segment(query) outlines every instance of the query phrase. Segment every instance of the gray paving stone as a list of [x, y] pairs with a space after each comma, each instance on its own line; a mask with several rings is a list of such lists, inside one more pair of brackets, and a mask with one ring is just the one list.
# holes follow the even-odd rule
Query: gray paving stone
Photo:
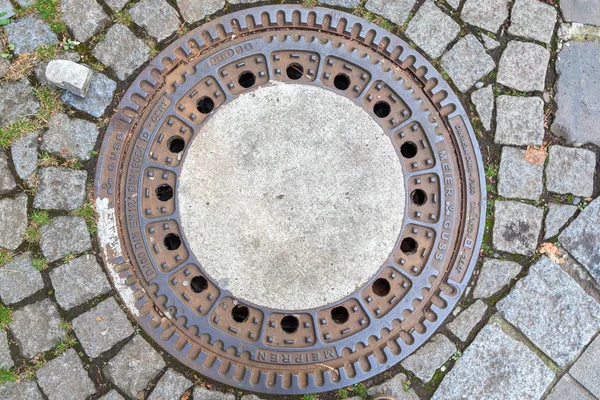
[[125, 80], [138, 68], [148, 60], [150, 55], [150, 49], [142, 40], [138, 38], [125, 26], [121, 24], [116, 24], [109, 29], [104, 39], [98, 43], [92, 51], [93, 55], [102, 63], [112, 68], [116, 75], [121, 80]]
[[368, 0], [365, 6], [366, 9], [376, 14], [378, 14], [398, 25], [403, 25], [407, 19], [417, 0], [396, 0], [392, 1], [386, 0]]
[[10, 170], [6, 156], [4, 150], [0, 149], [0, 195], [4, 195], [13, 190], [17, 187], [15, 180]]
[[409, 23], [405, 33], [408, 37], [428, 55], [433, 58], [438, 58], [444, 53], [449, 43], [455, 39], [460, 30], [460, 26], [453, 19], [438, 8], [432, 0], [427, 0], [419, 9]]
[[505, 146], [502, 150], [501, 160], [498, 175], [498, 192], [502, 197], [511, 198], [517, 198], [533, 200], [539, 200], [543, 190], [543, 179], [544, 165], [536, 165], [529, 162], [525, 159], [526, 150]]
[[570, 193], [576, 196], [589, 197], [593, 195], [596, 160], [595, 154], [589, 150], [564, 147], [557, 145], [549, 147], [549, 159], [546, 171], [546, 186], [548, 191], [564, 194]]
[[66, 91], [62, 94], [61, 99], [66, 103], [97, 118], [102, 116], [107, 108], [111, 103], [117, 86], [115, 82], [103, 74], [98, 73], [94, 73], [89, 87], [87, 96], [84, 98], [78, 96], [70, 92]]
[[461, 13], [461, 19], [470, 24], [487, 30], [496, 33], [508, 16], [508, 2], [505, 0], [466, 0]]
[[461, 0], [446, 0], [446, 4], [447, 2], [452, 8], [456, 10], [460, 6]]
[[391, 395], [397, 398], [397, 400], [419, 400], [419, 398], [412, 388], [405, 390], [405, 384], [408, 380], [405, 374], [399, 373], [389, 380], [385, 382], [380, 385], [374, 386], [368, 389], [368, 396], [374, 396], [378, 394], [386, 394]]
[[140, 336], [136, 334], [131, 341], [122, 348], [116, 356], [111, 359], [103, 370], [104, 374], [109, 380], [130, 397], [136, 398], [138, 393], [144, 389], [148, 384], [166, 365], [162, 357]]
[[35, 381], [27, 379], [16, 382], [8, 382], [4, 384], [0, 385], [0, 398], [4, 399], [19, 400], [42, 400], [44, 399]]
[[212, 400], [235, 400], [235, 395], [214, 390], [210, 390], [206, 388], [202, 387], [195, 387], [193, 393], [193, 399]]
[[168, 37], [178, 30], [181, 23], [177, 11], [164, 0], [142, 0], [131, 8], [129, 12], [136, 24], [143, 27], [147, 32], [151, 36], [160, 42]]
[[12, 199], [0, 199], [0, 247], [1, 247], [11, 250], [15, 250], [22, 243], [27, 225], [27, 197], [25, 194], [21, 194]]
[[[34, 67], [34, 73], [37, 79], [40, 84], [48, 86], [51, 88], [58, 88], [50, 82], [46, 79], [46, 68], [50, 62], [43, 61]], [[66, 60], [74, 62], [79, 62], [81, 58], [77, 52], [73, 51], [62, 51], [53, 58], [55, 60]]]
[[12, 261], [5, 265], [0, 267], [0, 297], [3, 303], [8, 304], [16, 303], [34, 294], [44, 288], [44, 284], [43, 279], [39, 271], [34, 268], [32, 262], [32, 257], [30, 253], [26, 253], [14, 257]]
[[10, 329], [13, 334], [23, 356], [28, 359], [32, 358], [38, 354], [52, 349], [62, 340], [66, 337], [66, 333], [61, 326], [61, 320], [57, 310], [53, 302], [49, 298], [33, 304], [28, 305], [14, 311], [13, 316], [13, 320], [9, 325]]
[[580, 214], [559, 236], [559, 241], [574, 258], [585, 267], [596, 280], [600, 283], [600, 197], [590, 203]]
[[15, 15], [15, 12], [13, 7], [10, 1], [8, 0], [0, 0], [0, 13], [4, 13], [1, 18], [3, 18], [7, 19]]
[[115, 11], [118, 11], [122, 9], [129, 1], [130, 0], [105, 0], [105, 2], [109, 7]]
[[105, 395], [98, 400], [125, 400], [117, 391], [113, 389]]
[[55, 297], [57, 302], [64, 310], [68, 310], [85, 302], [110, 291], [111, 287], [101, 267], [97, 262], [93, 255], [84, 255], [66, 264], [61, 265], [50, 272], [50, 277], [55, 293]]
[[482, 300], [477, 300], [477, 301], [459, 314], [451, 323], [447, 324], [447, 328], [462, 341], [465, 342], [474, 328], [482, 319], [487, 310], [487, 306]]
[[521, 270], [521, 266], [517, 262], [489, 259], [485, 259], [473, 294], [474, 298], [488, 298], [495, 294], [510, 282]]
[[[259, 397], [255, 395], [243, 395], [240, 400], [264, 400]], [[357, 398], [353, 397], [348, 399], [349, 400], [362, 400], [362, 398], [358, 397]]]
[[67, 211], [75, 209], [82, 206], [85, 199], [86, 191], [87, 171], [83, 170], [77, 170], [61, 167], [49, 167], [40, 169], [39, 174], [39, 184], [34, 199], [34, 208], [42, 209], [63, 210]]
[[79, 398], [83, 399], [95, 393], [95, 387], [84, 368], [82, 363], [74, 349], [69, 349], [61, 355], [39, 368], [36, 374], [39, 384], [43, 391], [48, 397], [49, 400], [61, 400], [75, 398]]
[[600, 93], [600, 82], [597, 78], [600, 74], [600, 45], [599, 41], [581, 42], [573, 41], [565, 44], [559, 52], [556, 67], [558, 78], [555, 87], [556, 91], [555, 100], [557, 104], [556, 116], [551, 128], [552, 132], [564, 137], [569, 141], [579, 145], [587, 143], [593, 143], [600, 146], [600, 137], [596, 128], [600, 125], [600, 113], [596, 112], [600, 107], [600, 99], [597, 94]]
[[225, 0], [207, 0], [203, 1], [189, 0], [177, 0], [177, 5], [181, 14], [185, 20], [187, 22], [191, 24], [204, 18], [209, 15], [213, 14], [223, 8], [225, 4]]
[[539, 146], [543, 144], [544, 130], [544, 105], [542, 99], [535, 97], [520, 97], [503, 95], [496, 98], [497, 120], [497, 124], [495, 138], [495, 143], [500, 144], [523, 146], [528, 145]]
[[9, 24], [3, 27], [7, 36], [8, 42], [14, 45], [14, 52], [18, 55], [35, 51], [39, 47], [45, 45], [50, 45], [58, 42], [56, 35], [50, 28], [48, 24], [40, 19], [36, 14], [31, 14]]
[[48, 225], [43, 225], [40, 229], [40, 246], [43, 254], [46, 259], [51, 262], [58, 260], [68, 254], [78, 254], [86, 251], [91, 250], [91, 242], [89, 233], [84, 219], [80, 217], [66, 216], [61, 216], [54, 218]]
[[[359, 5], [360, 4], [360, 0], [321, 0], [320, 3], [328, 5], [349, 8], [353, 8]], [[227, 2], [233, 4], [240, 4], [239, 2], [249, 1], [247, 0], [235, 0], [231, 1], [231, 0]], [[258, 0], [248, 0], [256, 2]]]
[[160, 379], [148, 399], [149, 400], [162, 400], [179, 399], [185, 391], [192, 387], [193, 383], [181, 374], [169, 368]]
[[572, 205], [554, 204], [548, 204], [548, 212], [546, 216], [545, 223], [545, 231], [544, 240], [554, 236], [558, 234], [560, 230], [574, 214], [577, 210], [577, 206]]
[[95, 358], [114, 347], [118, 343], [134, 333], [131, 323], [127, 320], [127, 315], [122, 311], [114, 298], [110, 297], [97, 305], [89, 311], [79, 316], [73, 320], [73, 329], [83, 348], [88, 356]]
[[35, 114], [39, 111], [40, 105], [34, 93], [34, 89], [25, 77], [17, 81], [6, 82], [0, 85], [0, 127], [8, 126], [23, 117]]
[[92, 70], [86, 66], [67, 60], [51, 60], [48, 64], [46, 70], [46, 78], [47, 82], [54, 86], [62, 88], [82, 97], [85, 97], [91, 81], [92, 74]]
[[51, 118], [48, 124], [48, 130], [43, 136], [41, 146], [41, 150], [66, 158], [76, 157], [82, 160], [89, 160], [91, 157], [90, 153], [93, 151], [99, 132], [96, 124], [82, 119], [70, 118], [65, 114], [61, 113], [56, 113]]
[[536, 0], [516, 0], [511, 11], [511, 20], [508, 32], [513, 35], [523, 37], [529, 39], [547, 43], [551, 41], [557, 17], [556, 9], [550, 5]]
[[110, 17], [105, 13], [100, 5], [94, 0], [62, 0], [61, 11], [62, 9], [62, 19], [71, 30], [76, 40], [83, 42], [87, 41], [94, 35], [110, 23]]
[[4, 329], [0, 329], [0, 369], [8, 369], [13, 367], [14, 363], [11, 357], [11, 355], [7, 335], [6, 331]]
[[0, 60], [0, 77], [5, 77], [8, 73], [10, 71], [11, 65], [10, 61], [7, 61], [9, 60], [3, 58], [3, 59]]
[[39, 132], [34, 132], [16, 139], [11, 146], [11, 153], [15, 169], [20, 179], [27, 181], [33, 174], [37, 167], [38, 157], [37, 148], [38, 146]]
[[576, 357], [592, 338], [598, 329], [598, 321], [600, 317], [600, 305], [590, 296], [556, 264], [544, 256], [531, 267], [527, 276], [518, 282], [513, 290], [497, 304], [497, 308], [507, 320], [519, 329], [541, 350], [555, 361], [559, 366], [564, 367]]
[[402, 366], [413, 373], [424, 382], [429, 382], [433, 377], [435, 373], [456, 351], [456, 347], [448, 338], [441, 334], [436, 334], [414, 353], [400, 363]]
[[498, 41], [490, 37], [485, 34], [481, 34], [481, 37], [483, 41], [484, 45], [486, 49], [491, 50], [496, 49], [500, 44]]
[[473, 102], [480, 117], [480, 119], [485, 129], [489, 131], [491, 128], [491, 122], [493, 114], [494, 106], [494, 96], [492, 87], [493, 86], [489, 85], [481, 89], [474, 91], [471, 95], [472, 102]]
[[600, 397], [600, 381], [598, 378], [598, 361], [600, 358], [600, 336], [597, 336], [571, 368], [570, 373], [573, 377], [596, 397]]
[[600, 26], [600, 0], [561, 0], [560, 5], [561, 11], [566, 22], [567, 21]]
[[495, 201], [495, 220], [493, 230], [493, 245], [497, 250], [507, 252], [531, 256], [537, 247], [538, 239], [542, 226], [543, 210], [531, 205], [514, 201]]
[[561, 378], [552, 390], [548, 397], [546, 397], [546, 400], [594, 400], [594, 397], [590, 396], [582, 389], [581, 385], [577, 382], [569, 375], [565, 373]]
[[495, 66], [493, 59], [488, 55], [483, 46], [471, 33], [457, 42], [442, 58], [442, 66], [446, 71], [460, 91], [466, 91], [470, 88], [481, 78], [493, 70]]
[[549, 51], [540, 45], [518, 41], [510, 41], [504, 51], [500, 60], [498, 71], [497, 82], [511, 88], [522, 91], [540, 91], [544, 90], [546, 73], [550, 55]]

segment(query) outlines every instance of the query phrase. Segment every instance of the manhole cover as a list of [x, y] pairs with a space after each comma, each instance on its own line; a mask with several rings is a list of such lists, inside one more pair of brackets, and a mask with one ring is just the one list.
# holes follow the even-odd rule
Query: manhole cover
[[164, 50], [138, 77], [124, 96], [104, 138], [96, 181], [100, 239], [103, 256], [117, 290], [144, 330], [171, 355], [205, 376], [242, 389], [279, 394], [297, 394], [330, 390], [359, 382], [389, 368], [418, 348], [448, 316], [467, 284], [477, 258], [485, 214], [485, 190], [480, 157], [472, 129], [458, 99], [434, 68], [405, 42], [369, 22], [339, 11], [282, 6], [270, 6], [235, 12], [195, 29]]

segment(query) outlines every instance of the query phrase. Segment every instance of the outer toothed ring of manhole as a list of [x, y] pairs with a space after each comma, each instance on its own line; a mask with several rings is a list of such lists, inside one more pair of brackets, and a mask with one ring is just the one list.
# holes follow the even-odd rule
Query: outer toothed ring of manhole
[[[170, 45], [138, 76], [124, 96], [108, 128], [101, 151], [96, 180], [99, 238], [106, 266], [121, 297], [147, 334], [179, 361], [206, 376], [240, 389], [277, 394], [300, 394], [330, 390], [360, 382], [398, 363], [425, 342], [447, 317], [465, 289], [477, 259], [485, 214], [485, 189], [479, 150], [465, 111], [450, 87], [427, 61], [398, 37], [353, 15], [321, 8], [308, 9], [285, 5], [254, 8], [232, 13], [195, 29]], [[265, 250], [258, 235], [245, 242], [249, 221], [222, 227], [241, 215], [239, 197], [252, 204], [252, 195], [271, 180], [245, 185], [239, 174], [249, 153], [248, 146], [262, 149], [258, 160], [252, 157], [253, 173], [269, 172], [271, 164], [262, 165], [262, 155], [287, 167], [303, 160], [314, 160], [325, 182], [334, 182], [331, 190], [314, 200], [320, 220], [323, 232], [310, 232], [301, 239], [312, 246], [320, 245], [313, 235], [334, 241], [314, 255], [296, 243]], [[291, 290], [305, 265], [319, 276], [331, 268], [330, 293], [306, 282], [307, 299], [261, 295], [266, 280], [273, 279], [273, 290]], [[369, 205], [333, 196], [342, 175], [353, 165], [352, 157], [362, 157], [357, 169], [369, 165], [368, 175], [348, 173], [348, 183], [361, 194], [376, 192]], [[364, 235], [346, 232], [348, 244], [327, 223], [336, 202], [343, 210], [342, 217], [367, 215]], [[307, 126], [280, 129], [287, 107], [275, 110], [275, 121], [259, 119], [280, 101], [288, 101], [290, 111], [319, 113]], [[308, 187], [287, 186], [297, 199], [305, 196], [316, 169], [309, 162], [296, 165], [302, 170], [294, 175]], [[340, 108], [350, 112], [356, 140], [345, 132], [334, 133]], [[289, 200], [274, 191], [262, 199], [272, 210]], [[235, 270], [242, 274], [249, 269], [256, 275], [256, 282], [236, 283]], [[278, 228], [286, 240], [298, 240], [292, 229]], [[376, 144], [376, 150], [362, 148], [385, 140], [387, 150]], [[325, 161], [312, 154], [323, 147]], [[298, 215], [312, 218], [310, 206]], [[364, 263], [369, 264], [363, 273], [354, 271]], [[327, 255], [327, 250], [342, 250], [343, 254]], [[304, 97], [305, 109], [293, 102]], [[321, 147], [310, 140], [331, 141]], [[314, 92], [320, 103], [309, 104]], [[278, 259], [281, 265], [260, 265]], [[210, 209], [205, 197], [217, 201]], [[230, 195], [238, 184], [240, 196]], [[318, 265], [323, 260], [335, 260], [329, 265]], [[369, 220], [380, 224], [382, 235]], [[394, 187], [403, 192], [394, 198]], [[365, 254], [372, 259], [355, 261]], [[283, 174], [275, 168], [272, 176]]]

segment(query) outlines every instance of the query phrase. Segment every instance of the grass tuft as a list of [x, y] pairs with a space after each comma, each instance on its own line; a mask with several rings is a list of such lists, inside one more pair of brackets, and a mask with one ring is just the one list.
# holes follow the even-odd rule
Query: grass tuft
[[9, 382], [16, 382], [19, 378], [19, 377], [14, 371], [0, 368], [0, 384], [3, 384]]
[[10, 322], [12, 322], [12, 313], [13, 313], [12, 309], [6, 306], [0, 304], [0, 329], [5, 329]]

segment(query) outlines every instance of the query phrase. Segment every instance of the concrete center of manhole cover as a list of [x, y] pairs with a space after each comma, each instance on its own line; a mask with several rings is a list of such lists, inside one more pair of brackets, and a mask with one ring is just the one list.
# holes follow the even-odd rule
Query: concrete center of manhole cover
[[305, 85], [277, 83], [243, 94], [219, 110], [200, 130], [188, 151], [182, 169], [178, 193], [182, 227], [190, 247], [206, 271], [219, 285], [241, 299], [266, 307], [290, 310], [314, 308], [342, 299], [364, 284], [378, 271], [393, 249], [402, 225], [405, 192], [401, 164], [389, 138], [367, 112], [345, 97], [324, 89]]

